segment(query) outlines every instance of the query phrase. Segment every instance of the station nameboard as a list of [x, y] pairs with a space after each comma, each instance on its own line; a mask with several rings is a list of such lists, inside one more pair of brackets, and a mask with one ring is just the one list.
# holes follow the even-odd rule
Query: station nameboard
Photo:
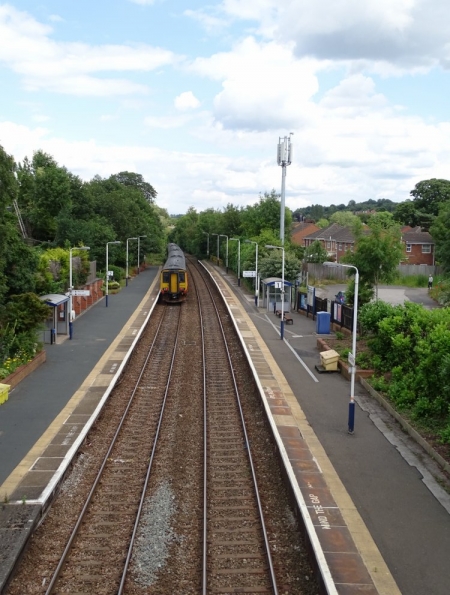
[[250, 277], [248, 278], [254, 277], [252, 278], [256, 277], [256, 271], [243, 271], [243, 277]]

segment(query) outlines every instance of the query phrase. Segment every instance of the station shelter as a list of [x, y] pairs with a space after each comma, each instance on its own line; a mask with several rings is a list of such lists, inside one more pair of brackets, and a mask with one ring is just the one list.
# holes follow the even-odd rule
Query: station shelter
[[[267, 311], [274, 312], [281, 309], [282, 291], [283, 282], [282, 278], [272, 277], [261, 280], [262, 290], [262, 307], [265, 307]], [[283, 312], [290, 312], [291, 307], [293, 284], [285, 279], [284, 282], [284, 297]]]
[[47, 294], [49, 295], [40, 296], [40, 300], [52, 307], [51, 314], [45, 322], [45, 328], [43, 332], [43, 344], [55, 344], [57, 341], [58, 335], [69, 335], [69, 321], [68, 308], [69, 296], [64, 294]]

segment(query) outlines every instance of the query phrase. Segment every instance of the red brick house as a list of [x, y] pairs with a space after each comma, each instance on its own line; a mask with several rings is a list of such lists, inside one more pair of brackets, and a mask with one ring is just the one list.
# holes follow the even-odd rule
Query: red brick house
[[320, 229], [314, 222], [302, 222], [294, 223], [291, 230], [291, 241], [295, 244], [301, 246], [305, 246], [303, 241], [304, 237]]
[[[332, 224], [327, 227], [304, 236], [302, 244], [306, 247], [310, 245], [318, 239], [327, 252], [330, 259], [339, 262], [347, 251], [353, 252], [355, 241], [351, 229], [337, 224]], [[418, 264], [435, 265], [435, 256], [434, 251], [435, 245], [431, 235], [417, 227], [413, 229], [405, 226], [402, 230], [402, 242], [404, 245], [404, 256], [399, 264]]]
[[424, 231], [419, 227], [411, 229], [409, 226], [402, 229], [402, 241], [405, 247], [405, 256], [401, 263], [402, 264], [413, 264], [415, 265], [422, 264], [434, 266], [435, 262], [435, 244], [433, 239], [429, 232]]

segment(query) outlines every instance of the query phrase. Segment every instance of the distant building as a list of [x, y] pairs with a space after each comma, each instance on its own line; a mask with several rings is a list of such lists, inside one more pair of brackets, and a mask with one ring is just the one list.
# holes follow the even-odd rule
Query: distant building
[[295, 244], [300, 246], [304, 246], [304, 237], [320, 229], [315, 223], [308, 221], [303, 221], [298, 223], [294, 223], [291, 229], [291, 241]]
[[405, 251], [404, 259], [402, 260], [401, 264], [412, 264], [416, 265], [420, 264], [424, 264], [433, 266], [435, 263], [435, 243], [430, 233], [426, 231], [422, 231], [421, 227], [410, 228], [409, 226], [402, 228], [402, 242], [404, 243]]
[[[322, 245], [327, 252], [329, 259], [339, 262], [346, 252], [354, 252], [355, 241], [351, 228], [332, 223], [328, 227], [314, 231], [303, 236], [303, 246], [308, 247], [316, 240], [320, 241]], [[413, 229], [410, 227], [405, 227], [401, 229], [402, 235], [402, 242], [404, 245], [404, 256], [399, 264], [418, 264], [435, 265], [435, 244], [433, 239], [429, 232], [423, 231], [419, 226]]]

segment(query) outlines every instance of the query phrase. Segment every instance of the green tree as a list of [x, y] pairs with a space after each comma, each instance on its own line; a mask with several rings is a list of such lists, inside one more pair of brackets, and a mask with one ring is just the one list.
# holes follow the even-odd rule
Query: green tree
[[410, 193], [413, 198], [415, 206], [418, 210], [433, 216], [437, 216], [441, 205], [450, 202], [450, 181], [443, 179], [438, 179], [434, 178], [432, 179], [422, 181], [416, 184], [414, 188]]
[[359, 218], [349, 211], [336, 211], [330, 218], [330, 223], [336, 223], [342, 226], [351, 227], [354, 223]]
[[18, 187], [15, 175], [16, 166], [13, 158], [5, 152], [0, 144], [0, 306], [8, 290], [6, 274], [7, 268], [7, 257], [9, 245], [9, 240], [14, 233], [14, 227], [8, 210], [17, 196]]
[[[265, 249], [261, 258], [258, 263], [261, 279], [272, 277], [282, 278], [282, 251], [277, 249]], [[301, 262], [296, 257], [285, 251], [284, 276], [285, 280], [295, 283], [301, 267]]]
[[110, 178], [126, 186], [130, 186], [138, 189], [146, 201], [151, 204], [154, 204], [157, 194], [156, 190], [154, 189], [152, 185], [146, 182], [141, 174], [125, 171], [114, 175]]
[[435, 245], [436, 257], [438, 261], [444, 268], [446, 272], [450, 272], [450, 203], [449, 203], [442, 206], [439, 213], [430, 229], [430, 232], [435, 241]]
[[328, 253], [319, 240], [315, 240], [313, 243], [305, 248], [304, 258], [307, 262], [316, 263], [322, 263], [328, 260]]
[[[398, 265], [403, 254], [400, 227], [393, 219], [392, 214], [385, 212], [380, 212], [371, 217], [368, 224], [369, 228], [368, 233], [355, 225], [353, 231], [356, 243], [355, 252], [349, 252], [340, 260], [344, 263], [352, 264], [358, 268], [360, 285], [359, 302], [363, 304], [371, 300], [375, 291], [377, 298], [378, 290], [378, 285], [381, 281], [388, 282], [393, 279]], [[353, 303], [354, 295], [354, 279], [346, 291], [349, 303]], [[350, 268], [349, 275], [354, 275], [354, 271]]]

